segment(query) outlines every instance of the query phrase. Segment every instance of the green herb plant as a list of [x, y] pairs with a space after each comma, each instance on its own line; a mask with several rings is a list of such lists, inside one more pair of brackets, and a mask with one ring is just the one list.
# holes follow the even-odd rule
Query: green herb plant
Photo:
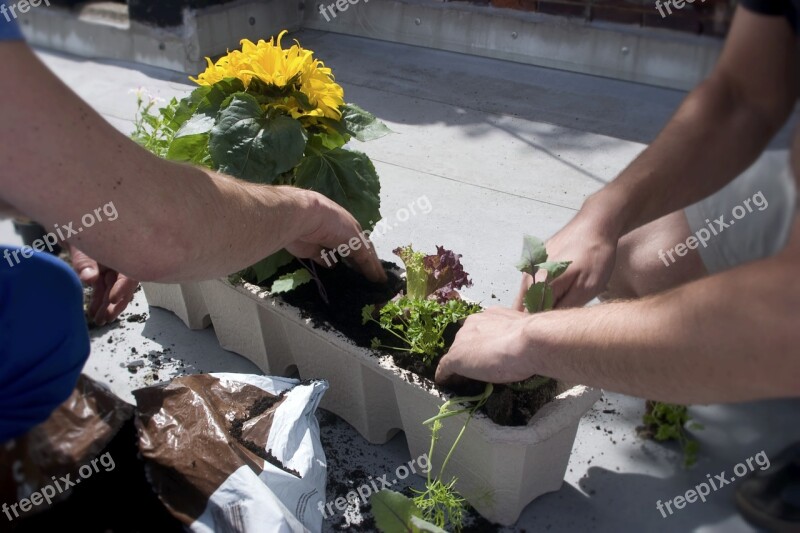
[[400, 345], [387, 345], [377, 338], [372, 341], [373, 349], [383, 348], [410, 353], [420, 357], [426, 367], [432, 367], [445, 350], [444, 336], [448, 328], [480, 310], [480, 305], [464, 302], [456, 290], [472, 285], [460, 262], [460, 256], [441, 247], [437, 247], [437, 254], [428, 256], [409, 247], [393, 250], [403, 261], [406, 267], [407, 285], [405, 295], [386, 304], [377, 311], [374, 305], [366, 306], [362, 312], [362, 323], [374, 322], [398, 340]]
[[[364, 323], [374, 322], [395, 338], [399, 345], [387, 345], [377, 338], [373, 340], [373, 348], [385, 348], [409, 353], [419, 357], [426, 367], [432, 368], [446, 349], [444, 335], [450, 326], [481, 310], [480, 306], [463, 301], [457, 291], [472, 284], [460, 261], [460, 256], [439, 246], [435, 254], [427, 256], [409, 246], [394, 251], [403, 261], [406, 267], [406, 290], [403, 296], [386, 304], [378, 310], [373, 306], [365, 306], [362, 318]], [[462, 529], [466, 511], [466, 502], [455, 489], [457, 478], [446, 480], [445, 473], [448, 464], [475, 413], [481, 408], [492, 394], [493, 386], [488, 384], [483, 394], [473, 397], [453, 398], [444, 403], [436, 416], [423, 423], [431, 429], [431, 444], [428, 457], [432, 457], [441, 436], [442, 420], [459, 415], [467, 415], [464, 424], [445, 457], [437, 476], [432, 476], [432, 469], [428, 471], [424, 491], [415, 491], [416, 496], [412, 498], [385, 489], [372, 497], [372, 506], [378, 527], [385, 532], [443, 531], [446, 526], [455, 532]]]
[[436, 477], [431, 477], [432, 467], [428, 472], [424, 491], [412, 490], [417, 495], [411, 499], [402, 494], [384, 489], [370, 497], [376, 524], [382, 533], [421, 532], [442, 532], [446, 526], [457, 533], [463, 529], [466, 510], [466, 501], [455, 489], [457, 477], [445, 482], [445, 470], [475, 413], [484, 405], [493, 392], [493, 384], [487, 384], [486, 389], [480, 396], [454, 398], [441, 405], [438, 415], [422, 423], [431, 428], [432, 437], [428, 457], [432, 457], [439, 439], [443, 420], [455, 416], [466, 414], [465, 422], [447, 454]]
[[703, 429], [702, 425], [692, 421], [686, 406], [655, 401], [647, 401], [643, 421], [645, 425], [642, 432], [642, 436], [661, 442], [666, 441], [676, 441], [682, 449], [684, 456], [683, 462], [685, 467], [692, 467], [696, 462], [700, 444], [689, 436], [687, 429], [696, 430]]

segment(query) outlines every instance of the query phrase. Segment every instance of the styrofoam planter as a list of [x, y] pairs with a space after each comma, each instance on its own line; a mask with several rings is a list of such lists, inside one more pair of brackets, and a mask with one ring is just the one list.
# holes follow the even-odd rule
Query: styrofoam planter
[[[446, 396], [413, 374], [397, 367], [389, 354], [378, 358], [374, 352], [357, 346], [338, 332], [313, 327], [297, 308], [272, 298], [267, 291], [251, 284], [233, 285], [224, 280], [177, 285], [143, 284], [149, 305], [173, 311], [191, 329], [201, 329], [213, 323], [220, 345], [249, 359], [268, 375], [286, 375], [298, 370], [302, 378], [324, 378], [331, 384], [321, 405], [343, 418], [371, 443], [385, 443], [399, 430], [405, 430], [411, 456], [416, 458], [428, 452], [430, 444], [430, 430], [421, 422], [437, 414]], [[601, 391], [580, 385], [567, 388], [537, 413], [526, 427], [506, 427], [497, 425], [485, 416], [475, 416], [449, 464], [447, 474], [458, 477], [457, 489], [478, 512], [490, 521], [505, 525], [514, 525], [525, 506], [540, 495], [560, 489], [566, 471], [579, 420], [601, 396]], [[438, 469], [463, 424], [463, 415], [444, 420], [440, 440], [431, 463]]]

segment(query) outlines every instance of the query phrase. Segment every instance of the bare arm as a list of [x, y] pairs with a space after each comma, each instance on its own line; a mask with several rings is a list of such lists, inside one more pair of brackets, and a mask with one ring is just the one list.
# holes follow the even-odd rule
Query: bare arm
[[[558, 307], [583, 305], [604, 290], [613, 269], [617, 242], [625, 234], [649, 222], [699, 201], [727, 184], [754, 162], [791, 113], [798, 93], [797, 60], [794, 35], [784, 17], [764, 17], [739, 7], [720, 59], [710, 77], [690, 93], [655, 141], [609, 185], [589, 198], [574, 219], [547, 243], [553, 259], [574, 261], [572, 268], [554, 284]], [[516, 308], [521, 309], [522, 297], [531, 280], [525, 279]]]
[[800, 258], [800, 218], [794, 226], [791, 242], [781, 254], [641, 300], [606, 304], [580, 309], [572, 309], [531, 316], [509, 310], [499, 309], [469, 318], [448, 355], [441, 361], [436, 378], [445, 381], [453, 374], [497, 382], [510, 382], [541, 374], [570, 383], [581, 383], [631, 395], [679, 403], [711, 403], [800, 396], [800, 331], [795, 323], [800, 312], [800, 281], [796, 275]]
[[728, 39], [715, 69], [709, 78], [692, 91], [655, 141], [613, 182], [591, 200], [617, 215], [621, 235], [662, 216], [692, 204], [720, 189], [752, 164], [787, 119], [793, 108], [798, 91], [795, 36], [785, 18], [764, 16], [739, 8], [736, 13]]
[[[0, 62], [4, 67], [0, 90], [5, 99], [0, 135], [0, 200], [51, 229], [55, 225], [77, 221], [112, 201], [118, 213], [117, 220], [100, 223], [71, 238], [70, 242], [104, 264], [131, 277], [146, 281], [187, 281], [212, 278], [233, 273], [284, 247], [303, 257], [318, 257], [320, 247], [334, 247], [359, 235], [361, 228], [343, 209], [319, 195], [298, 189], [252, 185], [202, 169], [159, 160], [119, 133], [46, 69], [25, 44], [1, 43]], [[362, 271], [375, 281], [385, 278], [374, 250], [363, 248], [350, 256]]]

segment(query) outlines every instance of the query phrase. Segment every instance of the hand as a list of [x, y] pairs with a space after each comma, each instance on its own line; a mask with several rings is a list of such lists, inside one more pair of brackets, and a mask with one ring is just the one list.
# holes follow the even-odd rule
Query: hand
[[532, 317], [528, 314], [503, 308], [491, 308], [479, 314], [470, 316], [461, 329], [448, 353], [441, 359], [436, 372], [436, 383], [446, 386], [457, 380], [457, 376], [493, 383], [510, 383], [524, 380], [536, 374], [534, 363], [528, 355], [528, 344], [524, 329]]
[[83, 283], [92, 287], [93, 291], [92, 301], [88, 313], [89, 317], [98, 326], [103, 326], [117, 319], [120, 314], [124, 311], [133, 298], [135, 292], [139, 286], [139, 282], [131, 279], [109, 268], [99, 264], [75, 247], [70, 245], [70, 253], [73, 267]]
[[[555, 308], [563, 308], [583, 306], [595, 297], [604, 292], [613, 272], [616, 259], [618, 236], [590, 216], [579, 213], [573, 220], [546, 243], [549, 259], [555, 261], [573, 261], [566, 272], [552, 283], [555, 299]], [[520, 291], [513, 308], [523, 312], [524, 297], [534, 280], [529, 274], [524, 274]]]
[[388, 278], [371, 241], [367, 238], [358, 222], [344, 209], [336, 203], [317, 193], [308, 193], [308, 206], [304, 208], [305, 214], [312, 222], [308, 232], [285, 248], [295, 257], [312, 259], [319, 264], [325, 265], [321, 254], [328, 249], [335, 249], [341, 245], [347, 245], [348, 249], [347, 262], [364, 274], [366, 278], [373, 282], [386, 282]]

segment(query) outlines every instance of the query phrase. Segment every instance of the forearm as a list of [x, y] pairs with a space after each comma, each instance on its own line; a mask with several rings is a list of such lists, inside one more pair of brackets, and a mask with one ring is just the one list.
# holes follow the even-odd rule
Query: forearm
[[748, 105], [722, 76], [713, 76], [690, 93], [668, 124], [651, 145], [646, 149], [608, 186], [591, 197], [584, 206], [586, 214], [609, 225], [615, 237], [619, 237], [649, 222], [699, 201], [723, 187], [752, 164], [781, 126], [785, 117], [778, 119]]
[[76, 236], [70, 241], [100, 262], [141, 281], [177, 282], [208, 279], [227, 275], [247, 267], [281, 249], [314, 227], [317, 213], [314, 207], [314, 197], [305, 191], [287, 187], [260, 186], [242, 182], [207, 170], [155, 160], [152, 175], [159, 178], [144, 185], [133, 181], [126, 194], [110, 195], [119, 213], [118, 219]]
[[800, 336], [796, 324], [800, 303], [800, 283], [794, 273], [797, 263], [782, 257], [760, 262], [708, 278], [644, 300], [613, 303], [581, 309], [558, 311], [530, 318], [526, 327], [527, 357], [536, 372], [567, 382], [581, 383], [636, 396], [679, 403], [733, 402], [765, 398], [800, 396]]
[[5, 171], [0, 176], [0, 200], [50, 229], [74, 222], [76, 230], [82, 218], [111, 203], [118, 214], [114, 220], [101, 221], [71, 237], [71, 242], [100, 262], [134, 278], [149, 281], [191, 281], [230, 274], [271, 254], [312, 229], [317, 222], [313, 196], [307, 192], [251, 185], [198, 168], [166, 162], [151, 155], [117, 131], [54, 77], [23, 44], [0, 44], [0, 60], [14, 76], [0, 80], [0, 93], [13, 96], [14, 106], [6, 106], [0, 130], [0, 163]]

